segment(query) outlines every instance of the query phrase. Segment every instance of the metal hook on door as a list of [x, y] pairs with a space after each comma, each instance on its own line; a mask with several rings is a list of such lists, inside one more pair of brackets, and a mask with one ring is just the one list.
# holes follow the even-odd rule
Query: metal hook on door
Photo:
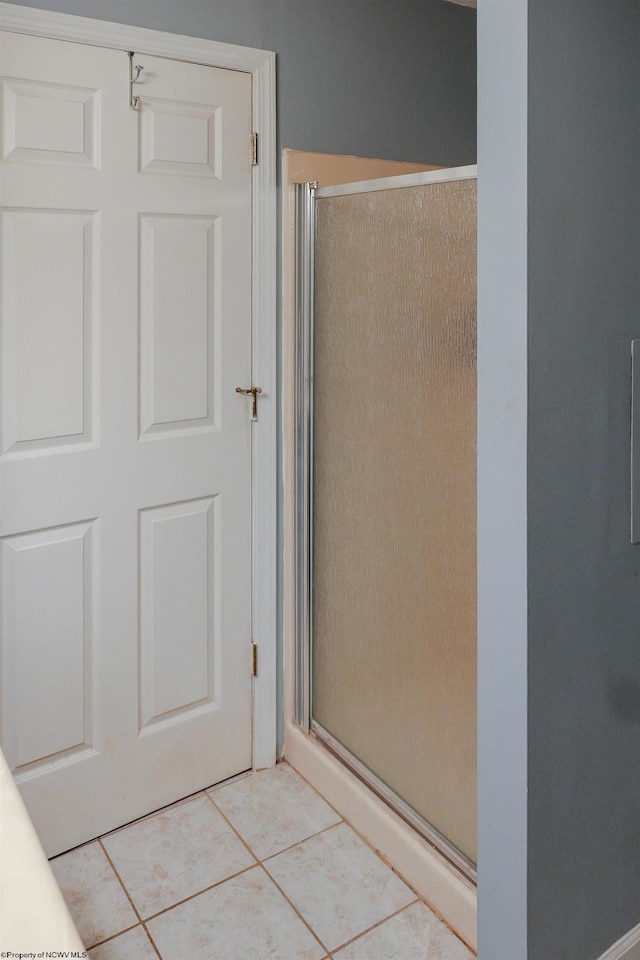
[[137, 82], [144, 67], [138, 64], [134, 66], [133, 62], [134, 52], [129, 50], [128, 55], [130, 61], [129, 68], [129, 103], [132, 108], [136, 109], [141, 97], [133, 95], [133, 85]]

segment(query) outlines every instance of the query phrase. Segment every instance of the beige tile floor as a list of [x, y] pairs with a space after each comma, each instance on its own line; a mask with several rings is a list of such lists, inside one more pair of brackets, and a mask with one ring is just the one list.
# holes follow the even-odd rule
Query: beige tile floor
[[247, 775], [196, 795], [50, 861], [80, 933], [93, 960], [343, 960], [472, 960], [473, 955], [418, 897], [296, 772], [283, 762], [273, 769]]

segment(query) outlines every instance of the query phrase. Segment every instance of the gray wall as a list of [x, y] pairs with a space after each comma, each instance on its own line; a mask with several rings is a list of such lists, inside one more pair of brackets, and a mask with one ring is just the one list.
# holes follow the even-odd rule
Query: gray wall
[[479, 960], [594, 960], [640, 921], [640, 549], [629, 542], [629, 431], [630, 341], [640, 333], [640, 5], [628, 0], [478, 0], [479, 298], [479, 495]]
[[25, 5], [276, 51], [278, 58], [278, 127], [281, 147], [448, 165], [475, 163], [475, 11], [440, 0], [352, 0], [18, 0]]
[[592, 960], [640, 920], [640, 546], [629, 543], [629, 340], [640, 335], [640, 9], [637, 0], [530, 0], [528, 159], [529, 209], [529, 401], [528, 532], [529, 554], [529, 857], [528, 870], [529, 960]]

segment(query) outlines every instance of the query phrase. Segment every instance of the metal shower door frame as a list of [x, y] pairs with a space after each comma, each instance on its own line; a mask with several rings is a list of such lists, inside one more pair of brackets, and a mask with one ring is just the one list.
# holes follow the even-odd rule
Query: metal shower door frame
[[313, 475], [314, 437], [313, 433], [314, 365], [316, 200], [320, 199], [477, 178], [477, 167], [473, 165], [319, 188], [316, 182], [297, 184], [295, 189], [296, 246], [295, 253], [296, 272], [295, 375], [295, 450], [296, 480], [295, 491], [296, 519], [295, 542], [296, 571], [295, 724], [315, 737], [471, 883], [476, 884], [476, 867], [445, 837], [421, 816], [317, 722], [311, 716], [311, 695], [313, 679]]

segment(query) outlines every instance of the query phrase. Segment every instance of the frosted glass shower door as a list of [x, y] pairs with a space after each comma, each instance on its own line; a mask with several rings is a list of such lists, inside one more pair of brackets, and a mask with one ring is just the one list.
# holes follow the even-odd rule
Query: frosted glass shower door
[[311, 728], [334, 741], [389, 789], [471, 864], [476, 860], [476, 194], [475, 167], [462, 178], [350, 193], [347, 186], [316, 191], [315, 306], [313, 345], [313, 435], [311, 515]]

